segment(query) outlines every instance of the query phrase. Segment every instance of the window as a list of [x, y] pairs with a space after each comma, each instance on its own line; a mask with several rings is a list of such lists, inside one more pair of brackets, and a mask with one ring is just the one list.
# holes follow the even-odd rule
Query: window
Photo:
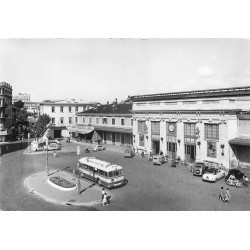
[[60, 107], [60, 112], [63, 112], [63, 106]]
[[160, 135], [160, 122], [151, 122], [151, 129], [152, 135]]
[[140, 134], [139, 137], [139, 146], [144, 146], [145, 144], [144, 135]]
[[107, 124], [107, 118], [103, 118], [103, 124]]
[[91, 117], [89, 117], [89, 118], [89, 122], [91, 125], [92, 121]]
[[75, 107], [76, 112], [78, 112], [78, 106]]
[[64, 122], [64, 118], [62, 116], [60, 119], [60, 123], [63, 124]]
[[121, 121], [121, 125], [124, 125], [124, 119], [122, 117]]
[[69, 112], [72, 112], [72, 108], [70, 106], [69, 108]]
[[215, 158], [217, 157], [216, 142], [208, 141], [207, 144], [207, 156], [210, 157]]
[[96, 118], [96, 124], [100, 123], [99, 122], [99, 118]]
[[82, 123], [85, 123], [85, 117], [82, 117]]
[[78, 117], [75, 117], [75, 121], [77, 124], [78, 120]]
[[133, 119], [131, 119], [131, 126], [133, 126]]
[[219, 124], [205, 124], [205, 139], [210, 139], [219, 140]]
[[55, 124], [55, 118], [52, 118], [52, 123]]
[[146, 126], [145, 121], [138, 121], [138, 133], [140, 133], [144, 134], [145, 132], [145, 130]]
[[55, 107], [52, 107], [52, 113], [56, 112], [55, 111]]
[[195, 137], [195, 123], [185, 123], [184, 126], [184, 135], [186, 136]]
[[72, 117], [69, 117], [69, 124], [73, 123], [72, 122]]
[[115, 125], [115, 118], [112, 118], [112, 125]]

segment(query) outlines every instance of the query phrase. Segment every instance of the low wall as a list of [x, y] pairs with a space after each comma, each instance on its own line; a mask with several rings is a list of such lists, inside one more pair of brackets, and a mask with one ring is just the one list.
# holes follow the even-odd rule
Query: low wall
[[23, 149], [27, 148], [28, 144], [28, 143], [25, 139], [24, 141], [20, 141], [7, 143], [0, 144], [0, 156], [4, 154], [12, 152]]

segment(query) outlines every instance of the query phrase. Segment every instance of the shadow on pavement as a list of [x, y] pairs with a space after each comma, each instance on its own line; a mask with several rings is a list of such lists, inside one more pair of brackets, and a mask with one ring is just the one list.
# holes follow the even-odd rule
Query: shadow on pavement
[[92, 184], [84, 189], [80, 191], [80, 195], [81, 194], [87, 190], [88, 189], [96, 185], [94, 182], [93, 184]]

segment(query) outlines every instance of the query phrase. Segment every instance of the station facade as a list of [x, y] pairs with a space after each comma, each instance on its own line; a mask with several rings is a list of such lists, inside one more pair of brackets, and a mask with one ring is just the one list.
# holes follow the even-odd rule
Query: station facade
[[169, 156], [169, 158], [176, 158], [180, 157], [181, 160], [189, 162], [200, 161], [207, 161], [222, 164], [227, 168], [231, 166], [233, 161], [236, 165], [240, 163], [239, 154], [236, 153], [233, 139], [239, 138], [239, 114], [249, 112], [250, 108], [250, 87], [241, 87], [239, 88], [233, 88], [178, 92], [159, 94], [132, 96], [131, 99], [133, 103], [133, 117], [134, 121], [133, 130], [133, 134], [134, 146], [138, 149], [146, 150], [147, 152], [152, 151], [153, 154], [159, 154], [161, 151]]

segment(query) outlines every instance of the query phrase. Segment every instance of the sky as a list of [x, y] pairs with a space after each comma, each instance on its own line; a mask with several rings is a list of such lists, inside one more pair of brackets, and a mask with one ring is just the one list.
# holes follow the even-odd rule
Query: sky
[[250, 39], [169, 39], [76, 39], [68, 38], [66, 39], [0, 39], [0, 82], [5, 81], [12, 85], [14, 95], [18, 93], [26, 93], [31, 95], [31, 101], [37, 101], [61, 99], [74, 99], [85, 102], [112, 102], [116, 98], [120, 101], [126, 99], [128, 95], [149, 94], [202, 89], [246, 86], [250, 86]]

